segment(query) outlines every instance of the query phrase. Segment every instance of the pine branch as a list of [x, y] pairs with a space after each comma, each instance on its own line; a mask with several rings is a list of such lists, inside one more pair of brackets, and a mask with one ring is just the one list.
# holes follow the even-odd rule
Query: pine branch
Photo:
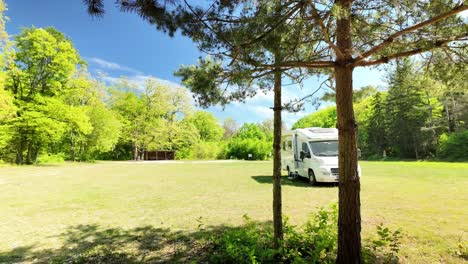
[[339, 58], [343, 58], [344, 56], [340, 49], [331, 41], [328, 31], [322, 19], [318, 13], [318, 12], [314, 4], [311, 4], [312, 12], [312, 14], [315, 19], [319, 25], [321, 29], [322, 33], [324, 37], [324, 41], [335, 51], [337, 57]]
[[449, 38], [450, 39], [440, 40], [433, 43], [433, 44], [426, 47], [419, 48], [411, 50], [384, 56], [378, 59], [370, 61], [365, 61], [361, 60], [361, 61], [354, 62], [352, 66], [355, 67], [370, 66], [382, 64], [387, 63], [392, 60], [396, 59], [410, 56], [422, 53], [433, 50], [433, 49], [440, 48], [444, 46], [450, 42], [458, 40], [467, 36], [468, 34], [465, 35]]
[[398, 37], [414, 31], [421, 28], [437, 22], [447, 18], [463, 11], [468, 10], [468, 6], [463, 3], [458, 5], [454, 8], [448, 12], [432, 18], [423, 22], [417, 24], [394, 33], [389, 36], [381, 43], [375, 46], [366, 52], [358, 56], [355, 60], [357, 62], [361, 61], [366, 58], [372, 55], [381, 50], [390, 44]]

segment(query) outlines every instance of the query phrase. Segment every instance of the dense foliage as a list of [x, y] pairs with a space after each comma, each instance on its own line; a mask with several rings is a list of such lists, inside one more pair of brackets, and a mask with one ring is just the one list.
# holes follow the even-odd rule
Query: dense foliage
[[230, 158], [242, 159], [261, 160], [265, 160], [271, 156], [272, 148], [272, 132], [267, 134], [261, 129], [260, 125], [256, 124], [251, 124], [245, 123], [231, 139], [228, 143], [226, 147], [226, 156]]
[[[321, 208], [310, 216], [304, 225], [300, 226], [291, 225], [286, 221], [284, 225], [284, 240], [280, 248], [276, 250], [272, 249], [273, 231], [270, 226], [263, 225], [250, 219], [248, 216], [244, 216], [245, 223], [243, 226], [224, 230], [218, 234], [210, 236], [206, 246], [208, 263], [335, 263], [337, 251], [337, 229], [338, 209], [335, 204], [327, 208]], [[363, 263], [398, 263], [399, 259], [398, 254], [400, 248], [401, 230], [393, 231], [381, 225], [378, 225], [376, 235], [371, 239], [365, 242], [364, 246]]]
[[[466, 132], [467, 132], [468, 117], [465, 112], [468, 107], [468, 98], [466, 94], [466, 83], [452, 82], [450, 87], [445, 85], [439, 75], [433, 73], [440, 69], [433, 69], [431, 74], [426, 71], [417, 70], [414, 64], [407, 60], [398, 62], [388, 76], [388, 90], [369, 93], [369, 87], [364, 88], [365, 93], [357, 90], [358, 98], [354, 103], [357, 122], [359, 127], [358, 142], [363, 158], [372, 159], [380, 159], [386, 157], [400, 159], [425, 159], [438, 158], [452, 160], [467, 160], [468, 156]], [[294, 124], [292, 128], [314, 127], [312, 126], [336, 127], [336, 107], [327, 107], [299, 120]], [[452, 77], [459, 79], [464, 78], [461, 73]]]
[[117, 160], [142, 159], [145, 150], [175, 150], [177, 159], [209, 159], [226, 158], [249, 159], [268, 159], [271, 155], [273, 131], [272, 122], [268, 120], [258, 124], [245, 124], [240, 130], [235, 120], [227, 119], [222, 126], [213, 114], [203, 111], [194, 111], [186, 88], [167, 86], [149, 77], [142, 87], [123, 78], [114, 83], [106, 83], [98, 78], [94, 78], [87, 72], [86, 63], [80, 56], [69, 39], [55, 28], [26, 28], [16, 37], [11, 49], [5, 49], [5, 57], [0, 61], [4, 67], [0, 77], [0, 160], [20, 164], [29, 164], [55, 162], [66, 160], [79, 160], [112, 159]]

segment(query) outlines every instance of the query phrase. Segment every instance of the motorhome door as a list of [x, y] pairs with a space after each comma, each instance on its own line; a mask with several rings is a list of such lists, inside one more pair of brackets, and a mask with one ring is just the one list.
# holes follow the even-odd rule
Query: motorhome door
[[294, 149], [294, 161], [296, 172], [299, 167], [299, 163], [300, 161], [299, 157], [300, 153], [300, 148], [298, 144], [298, 137], [296, 133], [294, 136]]

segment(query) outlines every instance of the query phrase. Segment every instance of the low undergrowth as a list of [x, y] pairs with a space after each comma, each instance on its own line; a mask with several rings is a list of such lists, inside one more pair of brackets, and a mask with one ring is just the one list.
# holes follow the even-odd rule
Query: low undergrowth
[[[209, 237], [208, 262], [213, 263], [335, 263], [337, 251], [337, 226], [338, 212], [336, 204], [326, 208], [321, 208], [309, 218], [303, 226], [291, 226], [286, 219], [284, 226], [284, 241], [278, 250], [273, 249], [273, 231], [270, 225], [260, 225], [244, 215], [245, 224], [242, 228], [232, 229]], [[365, 241], [363, 247], [363, 263], [399, 263], [398, 255], [400, 246], [401, 230], [393, 231], [379, 224], [375, 237], [369, 241]]]

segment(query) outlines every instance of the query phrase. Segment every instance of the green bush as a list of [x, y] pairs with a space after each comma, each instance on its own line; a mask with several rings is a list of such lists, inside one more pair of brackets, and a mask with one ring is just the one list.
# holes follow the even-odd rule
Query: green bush
[[[303, 226], [299, 227], [288, 224], [287, 219], [284, 224], [284, 240], [279, 250], [273, 250], [273, 232], [271, 224], [258, 223], [245, 216], [245, 225], [234, 228], [227, 228], [221, 232], [210, 236], [208, 240], [207, 253], [209, 263], [235, 263], [239, 264], [246, 263], [335, 263], [337, 251], [337, 228], [338, 210], [337, 205], [333, 204], [327, 209], [321, 208], [315, 213], [311, 215], [309, 219]], [[400, 246], [401, 230], [392, 231], [385, 227], [378, 225], [376, 238], [364, 243], [363, 252], [364, 263], [399, 263], [398, 255]]]
[[276, 251], [271, 248], [273, 248], [272, 239], [272, 231], [271, 226], [260, 225], [259, 223], [253, 221], [244, 214], [244, 219], [245, 223], [242, 227], [229, 229], [217, 235], [211, 236], [209, 240], [210, 248], [209, 246], [208, 262], [211, 263], [271, 263], [274, 259]]
[[238, 228], [229, 229], [216, 236], [210, 237], [209, 260], [210, 263], [334, 263], [336, 255], [337, 241], [337, 205], [332, 205], [329, 210], [321, 208], [317, 213], [313, 214], [303, 227], [299, 228], [288, 224], [286, 220], [284, 224], [284, 241], [279, 250], [273, 250], [273, 233], [271, 225], [263, 225], [253, 221], [244, 215], [245, 225]]
[[337, 249], [337, 225], [338, 213], [337, 204], [332, 204], [329, 209], [321, 208], [315, 213], [311, 215], [309, 219], [302, 228], [298, 229], [285, 223], [285, 237], [283, 249], [283, 254], [286, 260], [296, 263], [334, 263], [335, 261]]
[[192, 149], [189, 147], [183, 147], [185, 148], [181, 148], [175, 151], [175, 159], [178, 160], [189, 159], [191, 157], [192, 153]]
[[43, 164], [41, 165], [48, 164], [52, 164], [63, 163], [65, 159], [65, 155], [63, 153], [59, 153], [57, 154], [42, 154], [38, 156], [37, 160], [37, 164]]
[[[266, 134], [260, 128], [258, 124], [250, 124], [246, 123], [239, 129], [235, 135], [231, 138], [227, 144], [224, 155], [227, 158], [261, 160], [266, 160], [271, 156], [272, 148], [272, 142]], [[250, 153], [252, 156], [248, 157]]]
[[[265, 160], [269, 158], [271, 154], [272, 148], [272, 142], [264, 140], [255, 138], [232, 138], [227, 145], [226, 156], [229, 158], [243, 159], [248, 160], [246, 159], [259, 160]], [[249, 158], [249, 154], [253, 155]]]
[[450, 135], [444, 134], [441, 135], [439, 140], [438, 157], [442, 159], [453, 160], [468, 160], [468, 130], [464, 130], [466, 131], [456, 133], [448, 134]]
[[222, 151], [223, 146], [222, 142], [204, 142], [202, 141], [197, 143], [192, 146], [191, 154], [191, 158], [193, 159], [202, 160], [213, 160], [219, 157]]

